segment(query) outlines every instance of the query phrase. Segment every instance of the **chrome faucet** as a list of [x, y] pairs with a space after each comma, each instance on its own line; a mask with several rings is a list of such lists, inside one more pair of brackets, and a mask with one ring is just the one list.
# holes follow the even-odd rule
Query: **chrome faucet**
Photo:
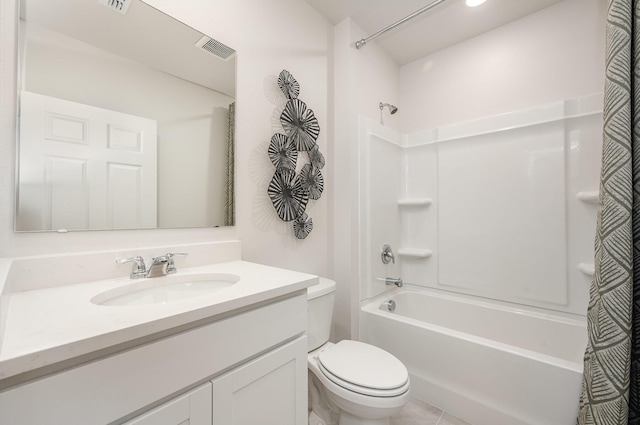
[[145, 263], [144, 258], [140, 256], [128, 258], [122, 258], [116, 259], [116, 263], [121, 264], [132, 262], [134, 263], [130, 276], [131, 279], [135, 279], [144, 278], [147, 276], [147, 271]]
[[[176, 256], [184, 256], [189, 255], [186, 253], [167, 253], [166, 255], [152, 258], [152, 264], [147, 268], [143, 257], [139, 256], [128, 258], [122, 258], [116, 259], [117, 264], [122, 264], [130, 262], [134, 262], [130, 278], [133, 279], [145, 278], [176, 273], [177, 269], [175, 265], [173, 257]], [[159, 273], [154, 271], [159, 267], [163, 270]]]
[[[164, 275], [176, 273], [177, 270], [173, 258], [175, 256], [184, 256], [189, 255], [186, 253], [168, 253], [162, 256], [152, 258], [152, 263], [149, 267], [147, 273], [147, 277], [152, 277], [158, 275]], [[154, 273], [154, 270], [159, 267], [162, 269], [162, 273]]]
[[403, 286], [403, 282], [401, 278], [397, 278], [387, 277], [383, 278], [379, 277], [376, 277], [376, 280], [383, 281], [384, 281], [387, 286], [391, 286], [394, 285], [398, 287], [402, 287]]
[[385, 279], [385, 284], [389, 286], [394, 285], [398, 287], [402, 287], [403, 286], [403, 282], [401, 278], [392, 278], [388, 277], [386, 278]]

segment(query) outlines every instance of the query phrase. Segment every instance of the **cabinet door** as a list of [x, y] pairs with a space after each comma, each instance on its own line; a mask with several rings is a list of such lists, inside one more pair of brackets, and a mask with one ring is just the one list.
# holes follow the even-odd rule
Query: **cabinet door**
[[303, 425], [307, 423], [307, 338], [303, 336], [240, 367], [213, 380], [213, 425]]
[[211, 383], [207, 383], [192, 391], [163, 404], [152, 410], [132, 420], [125, 423], [125, 425], [211, 425]]

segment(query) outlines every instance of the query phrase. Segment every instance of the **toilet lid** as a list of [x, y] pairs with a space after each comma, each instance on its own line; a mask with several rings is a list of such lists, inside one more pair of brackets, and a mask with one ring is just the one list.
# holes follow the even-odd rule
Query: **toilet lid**
[[344, 340], [319, 354], [318, 359], [321, 369], [329, 379], [342, 386], [360, 393], [381, 396], [386, 392], [390, 392], [389, 396], [405, 392], [408, 388], [408, 373], [406, 367], [395, 357], [389, 353], [377, 347], [357, 341]]

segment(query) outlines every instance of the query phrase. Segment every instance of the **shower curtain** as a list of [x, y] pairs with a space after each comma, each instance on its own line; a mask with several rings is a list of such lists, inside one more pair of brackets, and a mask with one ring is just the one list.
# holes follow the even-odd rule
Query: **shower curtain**
[[595, 274], [590, 290], [590, 299], [587, 316], [588, 324], [588, 344], [585, 352], [583, 384], [577, 423], [581, 425], [593, 424], [620, 425], [640, 425], [640, 226], [640, 71], [639, 67], [640, 51], [640, 0], [609, 0], [607, 23], [603, 150], [598, 217], [595, 246]]

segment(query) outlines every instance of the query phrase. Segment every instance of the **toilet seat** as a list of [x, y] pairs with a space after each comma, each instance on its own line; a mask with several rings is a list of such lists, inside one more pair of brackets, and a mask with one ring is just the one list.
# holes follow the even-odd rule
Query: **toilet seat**
[[406, 393], [409, 388], [409, 376], [406, 367], [395, 357], [389, 353], [377, 347], [357, 341], [344, 340], [321, 352], [318, 356], [318, 366], [323, 375], [336, 384], [350, 391], [364, 395], [375, 397], [393, 397]]

